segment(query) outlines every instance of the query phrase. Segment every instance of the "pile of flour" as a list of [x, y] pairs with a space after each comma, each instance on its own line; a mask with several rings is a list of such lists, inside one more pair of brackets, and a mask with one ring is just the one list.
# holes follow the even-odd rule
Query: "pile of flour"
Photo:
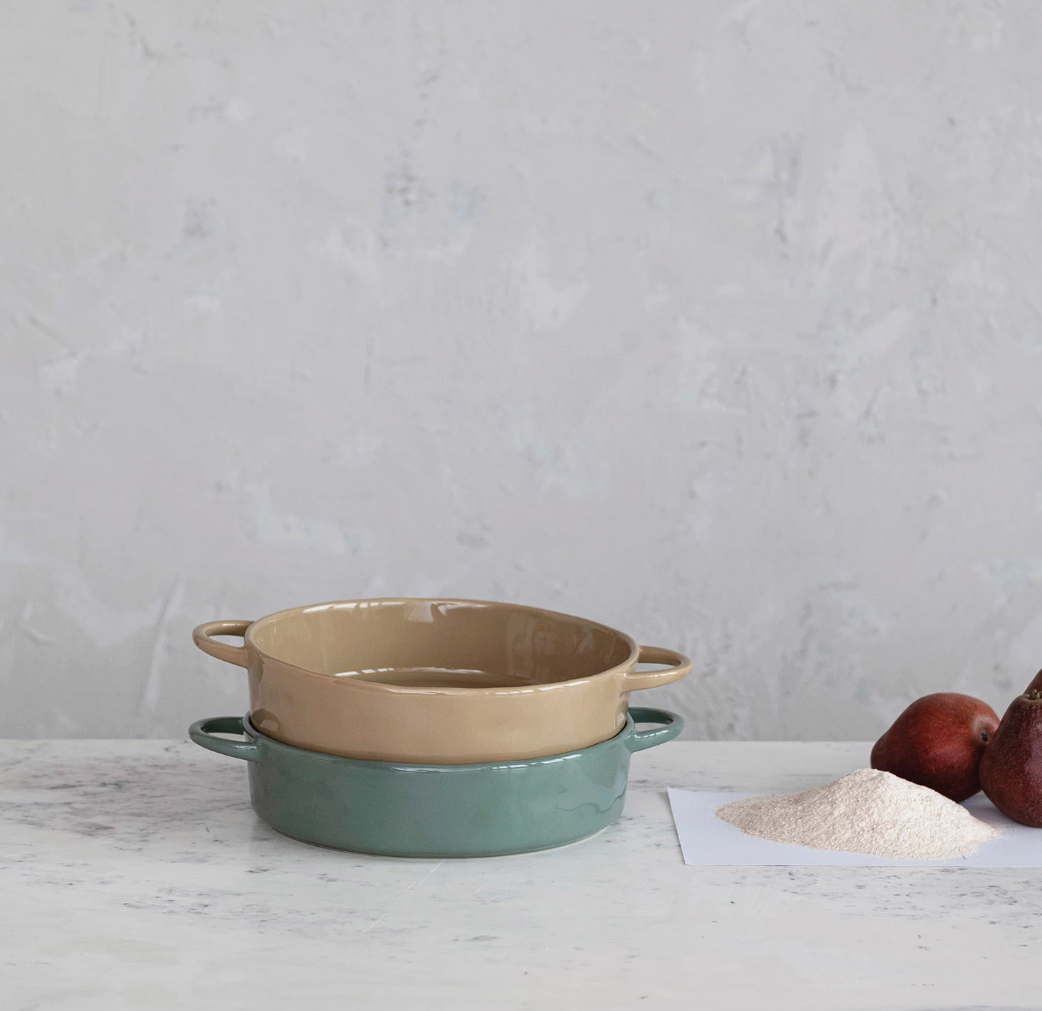
[[750, 835], [784, 843], [895, 858], [918, 859], [947, 859], [970, 855], [981, 843], [998, 837], [1001, 832], [972, 816], [966, 809], [937, 792], [885, 772], [865, 768], [831, 783], [795, 795], [746, 798], [718, 808], [716, 815]]

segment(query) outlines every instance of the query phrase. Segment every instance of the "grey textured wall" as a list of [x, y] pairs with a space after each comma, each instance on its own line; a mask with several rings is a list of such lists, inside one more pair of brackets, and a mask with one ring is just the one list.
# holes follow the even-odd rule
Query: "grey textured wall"
[[431, 594], [502, 598], [584, 614], [693, 655], [697, 673], [660, 697], [687, 713], [694, 737], [871, 738], [917, 693], [954, 688], [982, 695], [1000, 709], [1042, 663], [1042, 5], [1031, 3], [575, 3], [79, 2], [4, 3], [0, 27], [0, 735], [182, 735], [190, 719], [245, 710], [244, 672], [203, 657], [188, 639], [194, 623], [340, 597]]

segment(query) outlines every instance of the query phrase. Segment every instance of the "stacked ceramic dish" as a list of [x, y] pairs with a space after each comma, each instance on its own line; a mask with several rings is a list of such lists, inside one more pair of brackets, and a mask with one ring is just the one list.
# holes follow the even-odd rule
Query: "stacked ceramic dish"
[[[381, 599], [332, 602], [282, 611], [254, 621], [214, 621], [199, 626], [193, 633], [196, 644], [210, 655], [248, 669], [250, 714], [199, 721], [189, 730], [193, 741], [213, 751], [247, 760], [253, 809], [275, 829], [303, 840], [346, 849], [405, 856], [481, 856], [548, 848], [591, 835], [615, 820], [623, 808], [630, 753], [671, 740], [683, 729], [680, 717], [659, 709], [628, 709], [629, 692], [678, 681], [691, 670], [687, 658], [669, 649], [639, 646], [626, 634], [585, 619], [524, 606], [471, 600]], [[213, 636], [244, 636], [242, 647]], [[659, 670], [637, 671], [639, 664], [665, 665]], [[243, 735], [245, 740], [230, 740], [220, 734]]]

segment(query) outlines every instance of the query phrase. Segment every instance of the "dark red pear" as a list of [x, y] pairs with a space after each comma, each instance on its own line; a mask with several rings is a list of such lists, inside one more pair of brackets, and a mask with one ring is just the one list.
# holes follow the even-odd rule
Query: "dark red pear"
[[1008, 708], [981, 761], [980, 778], [985, 793], [998, 809], [1014, 820], [1033, 827], [1042, 827], [1042, 690], [1035, 688], [1014, 699]]
[[932, 789], [957, 802], [967, 799], [981, 789], [978, 768], [982, 756], [990, 746], [989, 741], [999, 724], [998, 716], [987, 703], [968, 695], [947, 692], [928, 695], [910, 704], [875, 744], [871, 753], [871, 766]]

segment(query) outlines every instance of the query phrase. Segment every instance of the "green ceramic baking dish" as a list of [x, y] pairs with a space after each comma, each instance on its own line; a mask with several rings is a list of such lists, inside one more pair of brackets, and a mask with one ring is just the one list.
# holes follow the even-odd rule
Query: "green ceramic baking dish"
[[[682, 732], [683, 720], [675, 713], [649, 708], [631, 708], [623, 731], [609, 740], [584, 749], [542, 758], [461, 765], [419, 765], [351, 759], [285, 745], [255, 730], [248, 717], [217, 717], [196, 722], [189, 730], [191, 739], [209, 750], [248, 761], [252, 807], [273, 829], [299, 840], [352, 851], [407, 857], [480, 857], [532, 851], [562, 845], [590, 836], [615, 821], [623, 809], [631, 753], [667, 742]], [[218, 734], [244, 735], [245, 741], [234, 741]], [[637, 723], [657, 724], [653, 729], [637, 729]]]

